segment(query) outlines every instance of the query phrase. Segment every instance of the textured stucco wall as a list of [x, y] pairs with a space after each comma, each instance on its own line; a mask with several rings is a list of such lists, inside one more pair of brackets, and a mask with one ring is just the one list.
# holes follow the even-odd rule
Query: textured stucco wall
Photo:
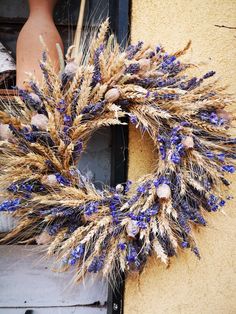
[[[173, 314], [177, 313], [186, 314], [202, 313], [207, 314], [231, 314], [236, 313], [236, 296], [235, 292], [236, 282], [235, 272], [236, 268], [236, 247], [235, 243], [236, 235], [236, 219], [235, 200], [227, 206], [224, 213], [211, 214], [208, 219], [209, 224], [208, 228], [202, 229], [196, 236], [202, 257], [200, 263], [190, 252], [173, 260], [170, 268], [166, 269], [155, 260], [152, 259], [139, 279], [131, 277], [127, 279], [125, 295], [125, 314], [163, 314]], [[184, 59], [200, 66], [195, 71], [199, 74], [208, 70], [216, 70], [223, 83], [230, 84], [229, 91], [236, 93], [236, 29], [220, 28], [213, 25], [221, 25], [236, 27], [236, 0], [132, 0], [132, 10], [131, 36], [133, 42], [141, 39], [147, 42], [161, 44], [170, 52], [184, 47], [188, 40], [192, 39], [192, 46]], [[147, 173], [152, 167], [153, 160], [150, 141], [147, 137], [141, 138], [135, 129], [130, 128], [129, 165], [129, 178], [135, 180], [142, 174]], [[236, 197], [236, 179], [232, 186]]]

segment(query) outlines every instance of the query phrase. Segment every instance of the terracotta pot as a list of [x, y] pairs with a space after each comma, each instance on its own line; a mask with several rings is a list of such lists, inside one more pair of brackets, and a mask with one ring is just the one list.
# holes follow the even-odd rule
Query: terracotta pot
[[42, 56], [43, 46], [38, 37], [41, 35], [49, 51], [49, 54], [56, 70], [59, 70], [59, 64], [58, 55], [56, 47], [56, 43], [59, 43], [63, 50], [63, 44], [53, 20], [53, 10], [57, 0], [29, 0], [30, 16], [20, 32], [17, 42], [16, 60], [17, 86], [22, 87], [27, 76], [25, 72], [32, 72], [40, 82], [42, 79], [42, 74], [39, 65], [39, 61]]
[[[41, 35], [49, 51], [49, 54], [56, 70], [59, 70], [59, 64], [58, 55], [56, 47], [56, 43], [60, 44], [63, 51], [63, 43], [54, 23], [53, 18], [53, 10], [57, 0], [29, 0], [30, 14], [27, 21], [20, 32], [17, 42], [17, 52], [16, 50], [17, 61], [16, 66], [17, 84], [20, 88], [24, 86], [24, 82], [27, 78], [26, 72], [32, 72], [40, 83], [42, 79], [42, 74], [39, 65], [39, 61], [42, 57], [43, 47], [38, 37]], [[17, 220], [5, 213], [0, 213], [0, 232], [7, 232], [13, 229]], [[5, 126], [5, 136], [10, 136], [7, 131]]]

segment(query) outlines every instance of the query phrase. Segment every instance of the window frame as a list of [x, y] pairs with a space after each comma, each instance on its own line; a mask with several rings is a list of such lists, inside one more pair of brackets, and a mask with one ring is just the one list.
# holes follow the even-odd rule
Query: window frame
[[[116, 184], [125, 182], [127, 180], [128, 166], [128, 125], [122, 125], [120, 126], [116, 126], [111, 128], [112, 136], [112, 150], [111, 154], [112, 158], [111, 171], [111, 185], [115, 186]], [[124, 47], [129, 41], [131, 0], [109, 0], [109, 12], [111, 27], [112, 30], [115, 34], [119, 43]], [[125, 274], [117, 274], [116, 280], [115, 287], [108, 283], [108, 290], [107, 313], [110, 314], [123, 314], [124, 301], [125, 279]]]

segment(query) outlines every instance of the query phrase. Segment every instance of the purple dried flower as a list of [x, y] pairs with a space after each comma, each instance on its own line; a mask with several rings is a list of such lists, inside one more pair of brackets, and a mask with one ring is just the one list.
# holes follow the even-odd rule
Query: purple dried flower
[[72, 120], [71, 116], [67, 115], [64, 115], [63, 119], [65, 124], [67, 125], [71, 125], [72, 121]]
[[39, 113], [45, 114], [46, 112], [41, 100], [38, 94], [30, 93], [22, 89], [18, 89], [19, 93], [19, 95], [26, 104], [31, 107]]
[[125, 184], [124, 191], [126, 194], [130, 189], [131, 184], [132, 186], [132, 181], [128, 180]]
[[52, 236], [58, 233], [58, 232], [63, 225], [64, 224], [64, 220], [60, 220], [62, 221], [56, 221], [52, 223], [52, 224], [47, 227], [47, 231], [50, 236]]
[[175, 100], [179, 99], [179, 95], [177, 94], [171, 93], [163, 94], [159, 94], [156, 92], [154, 92], [153, 95], [154, 98], [158, 100], [165, 100], [167, 101], [177, 99]]
[[219, 118], [218, 122], [218, 126], [223, 126], [227, 121], [223, 118]]
[[153, 205], [151, 208], [148, 209], [146, 213], [147, 213], [148, 217], [150, 214], [150, 216], [154, 216], [158, 213], [159, 209], [159, 208], [158, 204]]
[[160, 79], [161, 80], [157, 81], [157, 86], [160, 87], [165, 87], [166, 85], [165, 81], [166, 82], [167, 81]]
[[121, 250], [125, 250], [126, 248], [126, 243], [122, 242], [121, 241], [118, 245], [118, 248]]
[[66, 110], [66, 105], [64, 100], [63, 99], [59, 101], [56, 107], [56, 108], [60, 113], [64, 113]]
[[19, 208], [21, 201], [21, 199], [17, 198], [18, 199], [11, 200], [7, 200], [1, 203], [0, 206], [0, 212], [3, 211], [12, 211], [10, 212], [17, 210]]
[[58, 182], [59, 183], [63, 185], [68, 186], [70, 185], [70, 181], [59, 173], [56, 173], [55, 175]]
[[160, 53], [162, 49], [161, 45], [158, 45], [156, 48], [156, 52], [158, 55], [159, 51]]
[[87, 113], [91, 115], [96, 115], [97, 113], [102, 111], [104, 106], [106, 102], [104, 101], [99, 102], [94, 104], [91, 103], [85, 107], [83, 109], [81, 112], [83, 114], [87, 114]]
[[45, 189], [43, 185], [38, 181], [32, 181], [34, 182], [26, 181], [20, 181], [12, 183], [8, 188], [8, 192], [9, 191], [13, 193], [26, 193], [26, 194], [34, 192], [35, 193], [45, 191]]
[[130, 104], [129, 100], [125, 99], [119, 99], [117, 102], [118, 105], [121, 106], [128, 106]]
[[188, 248], [189, 247], [189, 243], [187, 241], [183, 241], [181, 244], [182, 248]]
[[127, 74], [133, 74], [137, 73], [140, 69], [140, 65], [137, 63], [133, 63], [129, 65], [126, 69], [124, 73]]
[[208, 150], [205, 154], [206, 157], [210, 159], [214, 158], [215, 156], [215, 154], [213, 152], [209, 151]]
[[171, 161], [176, 164], [179, 164], [181, 160], [181, 158], [178, 152], [176, 150], [171, 156]]
[[159, 148], [160, 154], [162, 158], [163, 161], [166, 157], [166, 147], [168, 144], [168, 143], [167, 139], [162, 136], [158, 136], [157, 139], [159, 143]]
[[[65, 125], [63, 128], [63, 132], [67, 135], [68, 135], [70, 130], [70, 126]], [[65, 141], [64, 140], [64, 142], [65, 142]], [[68, 142], [68, 144], [69, 144], [69, 143]]]
[[33, 184], [27, 183], [26, 183], [22, 185], [21, 188], [22, 190], [28, 192], [32, 192], [33, 190], [33, 186], [34, 188]]
[[155, 56], [155, 52], [153, 51], [152, 50], [149, 54], [149, 58], [153, 58]]
[[219, 118], [215, 112], [208, 112], [204, 111], [200, 113], [200, 119], [204, 121], [206, 121], [210, 123], [215, 125], [222, 126], [226, 123], [226, 120], [222, 118]]
[[206, 73], [203, 77], [203, 79], [206, 79], [212, 77], [214, 75], [215, 75], [216, 72], [214, 71], [210, 71]]
[[42, 53], [42, 61], [45, 62], [47, 61], [47, 53], [45, 49]]
[[135, 125], [138, 123], [138, 119], [137, 118], [135, 115], [130, 115], [129, 118], [130, 122]]
[[235, 167], [232, 165], [224, 165], [222, 168], [222, 170], [230, 173], [234, 173], [235, 171]]
[[166, 158], [166, 150], [163, 144], [160, 143], [160, 145], [159, 149], [162, 160], [165, 160]]
[[[58, 207], [60, 208], [55, 208], [51, 209], [48, 213], [49, 213], [53, 216], [68, 217], [72, 216], [73, 214], [74, 216], [75, 210], [74, 208], [64, 208]], [[51, 214], [50, 212], [51, 210]], [[45, 212], [44, 213], [45, 215]]]
[[31, 142], [35, 142], [36, 138], [35, 139], [35, 135], [29, 128], [25, 127], [20, 131], [19, 130], [17, 134], [23, 135], [22, 136], [26, 141]]
[[184, 151], [184, 145], [181, 143], [180, 143], [176, 145], [176, 149], [179, 154], [182, 155], [183, 155]]
[[225, 159], [225, 153], [220, 153], [216, 155], [219, 160], [223, 162]]
[[76, 259], [79, 259], [83, 257], [85, 250], [84, 244], [79, 244], [76, 248], [71, 251], [71, 256]]
[[209, 200], [213, 202], [216, 202], [218, 200], [217, 196], [216, 196], [213, 194], [212, 193], [209, 197]]
[[103, 253], [99, 256], [94, 257], [93, 261], [91, 263], [88, 268], [88, 272], [92, 272], [96, 273], [101, 270], [104, 264], [105, 254], [106, 253]]
[[232, 138], [227, 140], [224, 142], [227, 144], [236, 144], [236, 138]]
[[[151, 86], [151, 87], [155, 87], [156, 85], [157, 80], [152, 78], [144, 78], [140, 79], [137, 79], [128, 81], [131, 83], [135, 83], [137, 85], [147, 88]], [[145, 96], [148, 97], [151, 95], [150, 92]]]
[[198, 81], [196, 77], [194, 77], [192, 78], [186, 82], [184, 82], [180, 83], [179, 88], [183, 90], [190, 90], [198, 86], [199, 85]]
[[[177, 79], [176, 78], [172, 78], [164, 79], [159, 78], [156, 82], [157, 83], [153, 86], [156, 87], [165, 87], [170, 86], [176, 83], [177, 81]], [[170, 95], [172, 94], [165, 94], [168, 95], [168, 96], [166, 96], [167, 98], [171, 96], [169, 96]]]
[[163, 176], [162, 176], [159, 178], [154, 180], [153, 183], [156, 188], [160, 185], [163, 184], [165, 184], [170, 185], [170, 181], [167, 177]]
[[[37, 83], [31, 80], [29, 80], [29, 84], [33, 92], [41, 99], [43, 97], [40, 87], [36, 84]], [[32, 93], [29, 94], [32, 95]]]
[[134, 195], [133, 197], [128, 200], [128, 204], [131, 206], [136, 202], [137, 202], [140, 196], [141, 195]]
[[149, 98], [151, 94], [150, 90], [149, 92], [148, 90], [145, 96], [145, 98]]
[[201, 112], [200, 115], [200, 119], [203, 121], [208, 121], [209, 117], [209, 113], [207, 112]]
[[101, 79], [100, 65], [99, 60], [100, 56], [104, 49], [104, 45], [102, 43], [96, 50], [94, 56], [94, 71], [92, 80], [92, 84], [90, 85], [94, 86], [92, 87], [97, 86], [95, 85], [101, 81]]
[[137, 190], [137, 194], [142, 194], [146, 192], [147, 192], [151, 185], [151, 181], [146, 181], [145, 183], [139, 186], [138, 186]]
[[187, 221], [187, 220], [186, 216], [180, 213], [179, 212], [178, 221], [180, 225], [186, 233], [190, 233], [191, 229], [188, 224]]
[[166, 54], [165, 56], [164, 54], [163, 60], [164, 60], [166, 64], [170, 64], [174, 62], [176, 59], [176, 57], [174, 56], [169, 56]]
[[75, 265], [77, 261], [76, 258], [71, 258], [68, 260], [68, 264], [71, 266]]
[[168, 56], [166, 53], [163, 57], [163, 62], [161, 64], [161, 71], [165, 73], [171, 73], [171, 74], [175, 71], [176, 71], [179, 66], [179, 62], [178, 64], [174, 62], [176, 59], [176, 57], [174, 56]]
[[155, 92], [151, 95], [153, 95], [154, 99], [158, 99], [159, 98], [159, 94], [156, 92]]
[[139, 221], [138, 220], [137, 225], [140, 229], [146, 229], [147, 227], [147, 223], [143, 221]]
[[137, 216], [133, 213], [132, 212], [128, 214], [128, 218], [129, 217], [133, 220], [137, 220]]
[[75, 145], [74, 148], [73, 152], [79, 154], [82, 152], [83, 148], [83, 142], [80, 140], [78, 140]]
[[85, 208], [84, 213], [85, 215], [90, 216], [95, 213], [98, 212], [98, 208], [99, 204], [98, 202], [91, 202], [87, 204]]
[[171, 136], [170, 140], [171, 144], [175, 144], [175, 145], [181, 142], [182, 137], [178, 134], [174, 133], [176, 135]]
[[140, 194], [142, 194], [146, 192], [146, 186], [144, 185], [142, 185], [137, 188], [137, 192]]
[[221, 200], [219, 203], [219, 206], [223, 207], [225, 205], [226, 201], [225, 200]]
[[142, 41], [138, 41], [137, 45], [132, 45], [128, 46], [126, 50], [127, 54], [127, 59], [132, 60], [135, 55], [142, 47], [143, 46], [143, 42]]
[[196, 213], [196, 216], [197, 222], [205, 226], [206, 224], [206, 222], [203, 216], [202, 216], [198, 213]]
[[218, 210], [219, 207], [220, 206], [216, 205], [210, 208], [212, 209], [210, 210], [214, 211], [214, 212]]
[[120, 195], [116, 193], [117, 194], [114, 194], [110, 201], [109, 207], [110, 209], [111, 214], [113, 221], [113, 223], [118, 224], [120, 222], [120, 218], [119, 218], [121, 214], [119, 209], [121, 202]]
[[219, 119], [216, 113], [212, 112], [210, 115], [209, 119], [212, 124], [216, 124], [217, 125], [219, 121]]
[[40, 67], [44, 77], [46, 83], [48, 88], [49, 92], [52, 92], [53, 90], [52, 81], [51, 83], [50, 77], [48, 73], [48, 71], [44, 63], [40, 62]]
[[133, 263], [137, 260], [138, 254], [137, 256], [137, 252], [133, 245], [129, 244], [128, 248], [128, 252], [126, 258], [127, 262], [129, 263]]
[[[207, 202], [208, 205], [210, 209], [210, 211], [217, 211], [219, 207], [219, 206], [223, 206], [225, 203], [225, 201], [224, 200], [219, 201], [217, 196], [216, 196], [212, 194], [211, 194], [208, 199]], [[222, 201], [222, 203], [220, 202]]]
[[193, 247], [192, 250], [195, 255], [200, 259], [200, 255], [199, 251], [197, 247]]
[[9, 191], [13, 193], [17, 193], [19, 191], [19, 187], [17, 183], [13, 183], [6, 189]]
[[203, 182], [204, 186], [206, 190], [210, 190], [211, 188], [211, 182], [207, 179], [206, 178]]

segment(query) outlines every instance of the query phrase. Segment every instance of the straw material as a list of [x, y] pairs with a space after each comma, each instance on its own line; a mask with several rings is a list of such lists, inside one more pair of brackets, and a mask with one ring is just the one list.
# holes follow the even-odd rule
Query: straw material
[[[45, 52], [40, 63], [44, 78], [43, 86], [39, 86], [32, 76], [28, 80], [27, 90], [19, 90], [16, 99], [18, 106], [12, 106], [6, 101], [4, 111], [0, 112], [1, 128], [0, 152], [1, 156], [0, 186], [4, 201], [0, 205], [0, 211], [7, 211], [17, 218], [18, 224], [1, 242], [35, 241], [48, 245], [48, 255], [54, 255], [61, 263], [63, 271], [71, 265], [76, 265], [75, 281], [80, 280], [88, 272], [101, 272], [103, 276], [112, 280], [117, 272], [142, 271], [149, 255], [154, 255], [167, 265], [172, 256], [190, 248], [198, 257], [201, 257], [194, 238], [194, 227], [206, 225], [205, 213], [220, 211], [230, 197], [227, 193], [229, 186], [227, 173], [234, 173], [236, 139], [230, 137], [231, 123], [235, 116], [227, 110], [232, 108], [233, 100], [212, 76], [216, 73], [211, 71], [199, 78], [187, 76], [189, 66], [176, 59], [188, 50], [189, 46], [171, 55], [165, 52], [163, 48], [146, 46], [141, 42], [123, 49], [117, 43], [114, 35], [108, 35], [109, 22], [105, 21], [87, 44], [81, 44], [79, 53], [84, 52], [79, 62], [71, 59], [69, 52], [63, 72], [56, 74]], [[153, 141], [153, 151], [158, 157], [151, 173], [143, 177], [137, 182], [126, 182], [114, 188], [105, 186], [98, 190], [89, 179], [78, 171], [77, 166], [89, 140], [97, 129], [106, 126], [124, 124], [124, 116], [143, 133], [147, 132]]]

